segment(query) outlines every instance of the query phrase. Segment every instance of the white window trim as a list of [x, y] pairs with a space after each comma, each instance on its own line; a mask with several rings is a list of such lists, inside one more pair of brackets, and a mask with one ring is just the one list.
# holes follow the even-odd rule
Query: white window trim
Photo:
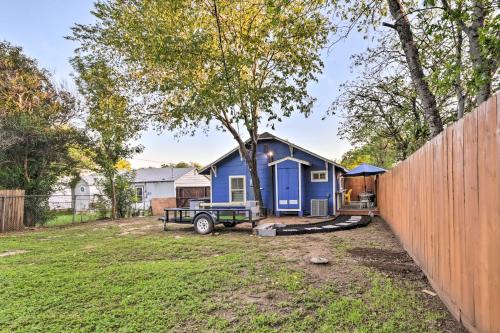
[[230, 181], [234, 178], [243, 178], [243, 202], [241, 203], [246, 203], [246, 176], [244, 175], [236, 175], [232, 176], [229, 176], [229, 197], [229, 201], [230, 203], [234, 203], [237, 201], [233, 201], [232, 198], [232, 181]]
[[142, 194], [141, 199], [143, 200], [139, 201], [138, 202], [138, 203], [142, 203], [144, 202], [145, 194], [145, 187], [142, 185], [138, 186], [135, 186], [136, 192], [136, 198], [138, 197], [137, 194], [137, 188], [141, 188], [142, 190]]
[[[328, 170], [318, 170], [316, 171], [311, 171], [311, 182], [328, 182]], [[314, 179], [314, 177], [312, 177], [316, 174], [325, 174], [325, 179]]]

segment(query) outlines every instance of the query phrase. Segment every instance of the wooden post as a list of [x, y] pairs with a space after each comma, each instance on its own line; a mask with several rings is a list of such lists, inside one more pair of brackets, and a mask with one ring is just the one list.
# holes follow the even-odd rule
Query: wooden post
[[1, 232], [5, 232], [5, 218], [6, 202], [6, 198], [4, 195], [2, 198], [2, 228]]
[[72, 198], [72, 224], [76, 223], [75, 222], [76, 205], [76, 195], [73, 195]]

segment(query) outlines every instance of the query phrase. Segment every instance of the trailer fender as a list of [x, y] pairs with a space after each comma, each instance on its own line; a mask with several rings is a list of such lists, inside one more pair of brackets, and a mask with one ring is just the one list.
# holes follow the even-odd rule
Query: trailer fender
[[220, 222], [217, 219], [217, 215], [211, 212], [205, 211], [200, 211], [194, 215], [192, 219], [192, 221], [193, 225], [195, 221], [198, 216], [203, 214], [205, 215], [209, 215], [211, 217], [212, 221], [214, 224], [218, 224]]

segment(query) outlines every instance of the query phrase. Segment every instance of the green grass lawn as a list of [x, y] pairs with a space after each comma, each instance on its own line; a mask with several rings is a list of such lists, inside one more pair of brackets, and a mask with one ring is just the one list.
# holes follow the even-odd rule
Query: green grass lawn
[[65, 225], [75, 223], [95, 221], [101, 218], [98, 213], [87, 212], [81, 213], [76, 213], [73, 220], [73, 213], [69, 212], [58, 212], [51, 218], [46, 222], [45, 226], [49, 227]]
[[[333, 263], [325, 270], [325, 278], [313, 277], [307, 266], [300, 265], [303, 238], [259, 238], [244, 230], [218, 228], [218, 236], [195, 235], [190, 227], [180, 227], [172, 231], [162, 232], [162, 225], [153, 218], [145, 218], [135, 223], [92, 223], [0, 236], [0, 254], [17, 250], [27, 251], [9, 256], [0, 256], [0, 332], [144, 332], [186, 331], [287, 332], [424, 332], [439, 331], [439, 324], [446, 313], [430, 308], [421, 294], [419, 285], [411, 286], [411, 282], [384, 276], [373, 270], [358, 266], [348, 258], [343, 261], [350, 243], [344, 240], [341, 247], [333, 234], [322, 237], [322, 244], [327, 244]], [[336, 275], [339, 269], [353, 271]], [[285, 254], [296, 247], [297, 254]]]

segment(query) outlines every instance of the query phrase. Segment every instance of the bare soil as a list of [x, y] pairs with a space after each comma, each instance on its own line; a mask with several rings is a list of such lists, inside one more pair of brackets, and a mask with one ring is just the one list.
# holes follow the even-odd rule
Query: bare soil
[[0, 257], [12, 256], [15, 255], [22, 254], [28, 252], [27, 250], [12, 250], [8, 251], [5, 252], [1, 253], [0, 252]]
[[391, 276], [399, 275], [407, 279], [414, 280], [426, 280], [425, 276], [421, 270], [413, 261], [409, 255], [405, 252], [398, 252], [385, 249], [356, 247], [347, 251], [353, 256], [360, 259], [363, 265], [374, 268]]

